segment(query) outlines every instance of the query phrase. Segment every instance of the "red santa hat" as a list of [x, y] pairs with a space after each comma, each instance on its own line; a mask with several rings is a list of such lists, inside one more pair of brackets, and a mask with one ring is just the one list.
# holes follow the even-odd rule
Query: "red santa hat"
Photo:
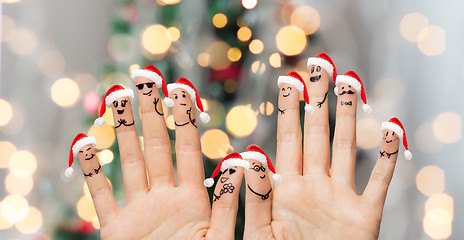
[[410, 160], [412, 159], [412, 153], [408, 150], [408, 146], [406, 134], [403, 126], [399, 119], [396, 118], [396, 117], [392, 117], [388, 122], [383, 122], [381, 126], [381, 130], [390, 130], [394, 132], [398, 135], [400, 139], [403, 139], [403, 145], [405, 149], [404, 155], [405, 159]]
[[342, 75], [338, 75], [336, 79], [334, 91], [335, 95], [339, 96], [338, 95], [338, 85], [341, 83], [345, 83], [351, 86], [356, 90], [357, 94], [360, 94], [362, 100], [364, 104], [362, 108], [364, 112], [369, 113], [373, 110], [372, 109], [371, 106], [367, 104], [367, 100], [364, 86], [359, 76], [353, 71], [349, 71]]
[[95, 137], [91, 136], [89, 138], [86, 134], [82, 133], [79, 133], [74, 139], [71, 145], [69, 156], [68, 168], [67, 168], [65, 172], [65, 176], [68, 177], [72, 176], [73, 172], [72, 164], [73, 164], [74, 157], [75, 157], [79, 154], [80, 149], [89, 144], [92, 144], [93, 147], [97, 146], [96, 145], [96, 141]]
[[94, 123], [97, 127], [101, 127], [104, 123], [104, 121], [103, 116], [106, 110], [106, 107], [111, 107], [112, 103], [120, 98], [124, 97], [128, 97], [132, 100], [134, 98], [134, 94], [132, 89], [126, 89], [120, 85], [114, 85], [107, 91], [102, 101], [100, 108], [99, 118], [97, 118], [94, 122]]
[[208, 123], [210, 120], [210, 115], [205, 112], [199, 95], [196, 89], [192, 83], [188, 80], [186, 78], [180, 77], [182, 78], [177, 79], [175, 83], [172, 83], [167, 85], [168, 93], [167, 97], [170, 101], [174, 101], [170, 98], [169, 97], [169, 93], [173, 91], [174, 89], [181, 88], [187, 91], [189, 94], [193, 103], [196, 104], [197, 108], [201, 111], [200, 116], [201, 121], [204, 123]]
[[213, 186], [214, 182], [214, 178], [219, 174], [219, 171], [223, 172], [227, 170], [229, 168], [233, 166], [238, 166], [243, 167], [245, 171], [249, 169], [249, 162], [242, 159], [241, 155], [235, 152], [224, 157], [213, 172], [210, 178], [208, 178], [204, 180], [204, 186], [209, 187]]
[[162, 88], [162, 91], [165, 96], [164, 100], [163, 101], [166, 106], [171, 107], [173, 104], [173, 100], [168, 98], [168, 91], [164, 77], [162, 74], [155, 66], [151, 65], [147, 65], [142, 69], [137, 69], [133, 71], [132, 78], [135, 81], [137, 77], [144, 77], [148, 79], [153, 81], [156, 84], [157, 88]]
[[315, 57], [312, 57], [308, 58], [307, 65], [307, 66], [309, 70], [312, 65], [316, 65], [320, 66], [325, 69], [327, 73], [328, 73], [330, 78], [335, 79], [337, 78], [337, 73], [336, 68], [331, 58], [325, 53], [321, 53]]
[[304, 99], [306, 103], [305, 107], [305, 111], [309, 113], [315, 112], [314, 111], [314, 107], [311, 106], [309, 102], [309, 96], [308, 94], [306, 85], [303, 79], [297, 72], [293, 71], [284, 76], [279, 76], [278, 81], [278, 87], [280, 88], [282, 84], [286, 83], [291, 85], [295, 87], [299, 92], [299, 93], [304, 95]]
[[276, 182], [281, 182], [283, 177], [279, 174], [277, 174], [271, 161], [267, 154], [259, 147], [255, 145], [252, 145], [247, 148], [246, 152], [242, 152], [241, 155], [243, 159], [251, 159], [259, 161], [265, 167], [270, 171], [273, 173], [272, 179]]

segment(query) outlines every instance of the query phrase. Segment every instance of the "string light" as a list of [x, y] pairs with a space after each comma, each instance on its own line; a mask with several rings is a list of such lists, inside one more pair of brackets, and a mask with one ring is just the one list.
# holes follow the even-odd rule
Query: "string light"
[[218, 13], [214, 15], [212, 19], [213, 25], [218, 28], [222, 28], [226, 26], [227, 22], [228, 21], [226, 16], [222, 13]]
[[249, 27], [244, 26], [242, 28], [241, 26], [237, 32], [237, 36], [239, 40], [243, 42], [247, 41], [251, 38], [252, 34], [252, 32]]
[[300, 28], [296, 26], [285, 26], [279, 30], [276, 36], [276, 44], [279, 51], [286, 55], [291, 56], [300, 54], [306, 47], [307, 43], [306, 35], [304, 31]]
[[80, 96], [80, 91], [78, 86], [76, 82], [69, 78], [61, 78], [54, 82], [52, 86], [50, 91], [52, 99], [57, 105], [64, 108], [68, 108], [74, 106], [77, 102]]

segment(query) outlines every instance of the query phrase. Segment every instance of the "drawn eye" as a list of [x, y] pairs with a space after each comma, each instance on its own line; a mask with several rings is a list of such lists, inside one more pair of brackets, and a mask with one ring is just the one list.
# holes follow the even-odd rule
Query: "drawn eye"
[[287, 89], [291, 90], [292, 88], [291, 87], [287, 87]]
[[392, 135], [393, 137], [395, 134], [395, 132], [393, 132]]
[[342, 87], [342, 91], [344, 88], [345, 87]]
[[116, 109], [118, 107], [118, 103], [119, 102], [115, 101], [114, 100], [113, 105]]
[[285, 91], [285, 88], [282, 88], [282, 91]]
[[183, 96], [181, 97], [186, 98], [186, 95], [184, 94], [181, 95]]
[[314, 66], [312, 66], [311, 69], [311, 73], [315, 72], [314, 71]]
[[121, 106], [124, 107], [126, 106], [127, 101], [123, 100], [125, 101], [121, 101]]
[[319, 72], [321, 71], [321, 67], [319, 66], [318, 65], [316, 71]]
[[389, 133], [389, 132], [387, 130], [386, 135], [387, 137]]
[[175, 99], [178, 99], [178, 96], [176, 94]]

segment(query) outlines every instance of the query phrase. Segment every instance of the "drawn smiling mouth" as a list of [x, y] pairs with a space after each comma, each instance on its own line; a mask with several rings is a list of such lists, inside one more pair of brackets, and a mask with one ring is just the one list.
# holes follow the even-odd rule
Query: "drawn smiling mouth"
[[179, 103], [181, 104], [180, 105], [185, 106], [187, 105], [183, 103]]
[[147, 95], [151, 96], [152, 90], [151, 90], [147, 93], [142, 93], [143, 95]]
[[265, 175], [259, 177], [262, 179], [263, 179], [267, 176]]
[[321, 76], [322, 75], [317, 75], [319, 76], [314, 76], [310, 77], [310, 81], [312, 82], [316, 82], [320, 80]]
[[121, 110], [117, 110], [118, 115], [119, 114], [123, 114], [124, 110], [125, 109]]
[[96, 154], [90, 154], [92, 155], [88, 158], [85, 158], [85, 160], [89, 160], [93, 158], [95, 155]]
[[291, 94], [289, 93], [285, 95], [283, 95], [283, 97], [287, 97]]
[[386, 141], [386, 143], [389, 143], [393, 141], [394, 140], [389, 140], [391, 141]]

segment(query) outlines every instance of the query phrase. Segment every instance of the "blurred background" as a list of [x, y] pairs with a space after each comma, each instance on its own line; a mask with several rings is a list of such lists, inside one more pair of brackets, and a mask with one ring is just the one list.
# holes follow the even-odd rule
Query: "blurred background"
[[[340, 75], [352, 69], [359, 74], [366, 88], [368, 102], [374, 109], [370, 115], [358, 110], [357, 134], [358, 156], [356, 185], [359, 195], [363, 192], [378, 154], [381, 123], [396, 115], [403, 123], [414, 159], [407, 161], [400, 155], [385, 206], [379, 239], [464, 239], [463, 212], [464, 195], [462, 123], [463, 106], [459, 104], [464, 90], [463, 30], [464, 24], [463, 1], [401, 0], [284, 1], [236, 0], [183, 1], [179, 0], [101, 0], [62, 1], [58, 0], [2, 0], [1, 33], [0, 125], [0, 239], [99, 239], [99, 223], [84, 179], [79, 173], [70, 178], [64, 177], [72, 140], [79, 131], [96, 137], [99, 157], [118, 201], [123, 206], [124, 196], [118, 151], [110, 111], [105, 116], [107, 125], [97, 129], [92, 125], [102, 96], [111, 85], [120, 83], [132, 89], [131, 71], [149, 64], [157, 65], [169, 83], [184, 75], [194, 83], [212, 120], [207, 125], [200, 125], [201, 142], [205, 160], [205, 174], [209, 176], [220, 159], [232, 151], [243, 151], [250, 143], [258, 144], [271, 156], [275, 156], [277, 112], [277, 77], [294, 70], [307, 79], [306, 58], [325, 52], [331, 56]], [[243, 195], [242, 193], [236, 235], [240, 240], [243, 229]], [[335, 95], [329, 90], [331, 126], [334, 127]], [[168, 129], [174, 129], [173, 117], [168, 113], [166, 119]], [[75, 161], [74, 168], [79, 169], [79, 162]], [[139, 132], [141, 123], [136, 115]], [[169, 131], [174, 142], [174, 131]]]

